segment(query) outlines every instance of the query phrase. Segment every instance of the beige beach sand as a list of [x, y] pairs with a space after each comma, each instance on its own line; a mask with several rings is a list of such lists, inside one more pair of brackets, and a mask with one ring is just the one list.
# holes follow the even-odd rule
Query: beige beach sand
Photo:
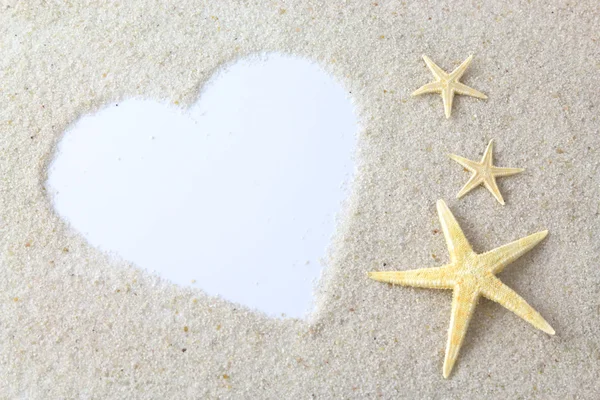
[[[197, 398], [273, 399], [382, 398], [597, 398], [600, 388], [600, 125], [600, 7], [596, 1], [415, 3], [379, 1], [214, 2], [137, 0], [125, 2], [3, 3], [0, 19], [0, 398]], [[316, 61], [340, 80], [355, 102], [360, 119], [358, 170], [352, 194], [332, 244], [330, 261], [317, 295], [318, 309], [307, 321], [269, 319], [250, 310], [163, 282], [125, 262], [117, 263], [90, 246], [58, 218], [44, 189], [45, 169], [62, 132], [81, 115], [112, 101], [134, 96], [175, 101], [184, 107], [195, 100], [203, 84], [219, 67], [242, 56], [263, 51], [290, 52]], [[476, 251], [481, 252], [546, 228], [550, 233], [546, 240], [499, 275], [547, 319], [557, 333], [551, 338], [494, 303], [481, 300], [450, 380], [443, 380], [441, 373], [451, 301], [451, 292], [387, 286], [367, 279], [366, 271], [440, 266], [449, 259], [438, 223], [434, 202], [445, 198]], [[452, 153], [478, 160], [490, 139], [494, 139], [496, 164], [524, 167], [526, 172], [498, 183], [508, 205], [500, 206], [483, 187], [456, 201], [455, 194], [470, 176], [446, 155]], [[410, 93], [432, 79], [420, 56], [426, 54], [449, 71], [471, 54], [476, 57], [461, 81], [489, 95], [488, 101], [456, 96], [451, 119], [446, 120], [439, 95], [410, 97]]]

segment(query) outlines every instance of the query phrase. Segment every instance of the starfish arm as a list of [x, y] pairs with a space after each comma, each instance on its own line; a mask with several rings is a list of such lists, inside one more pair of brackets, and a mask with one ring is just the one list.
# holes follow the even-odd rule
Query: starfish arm
[[495, 178], [491, 176], [483, 180], [484, 185], [493, 195], [500, 204], [505, 205], [505, 202], [501, 193], [497, 185]]
[[487, 298], [501, 305], [526, 321], [535, 327], [551, 335], [555, 334], [554, 330], [543, 317], [520, 296], [514, 291], [503, 283], [496, 277], [491, 277], [491, 282], [482, 289], [482, 295]]
[[457, 358], [468, 327], [471, 318], [479, 296], [479, 293], [472, 287], [457, 285], [454, 289], [450, 324], [448, 335], [445, 358], [443, 368], [443, 377], [447, 379], [451, 372]]
[[481, 165], [478, 163], [474, 161], [467, 159], [463, 157], [452, 154], [450, 154], [449, 157], [460, 164], [464, 167], [473, 172], [477, 171], [478, 169]]
[[443, 200], [438, 200], [437, 207], [438, 214], [442, 228], [447, 244], [451, 259], [453, 263], [458, 260], [463, 258], [469, 254], [473, 253], [472, 249], [468, 241], [458, 223], [446, 204]]
[[452, 107], [454, 95], [454, 91], [451, 87], [446, 87], [441, 91], [441, 95], [443, 100], [445, 114], [446, 118], [450, 118], [451, 114]]
[[494, 274], [500, 273], [506, 266], [513, 262], [533, 248], [547, 236], [548, 231], [544, 230], [525, 237], [502, 246], [480, 255], [487, 270]]
[[450, 79], [457, 81], [460, 79], [470, 64], [473, 58], [473, 55], [470, 55], [463, 63], [449, 74]]
[[448, 74], [432, 61], [428, 56], [424, 55], [423, 54], [423, 58], [426, 63], [427, 66], [435, 77], [435, 78], [439, 80], [446, 79], [448, 78]]
[[496, 177], [502, 177], [514, 175], [522, 172], [526, 170], [522, 168], [510, 168], [496, 167], [492, 167], [492, 174]]
[[489, 166], [490, 168], [492, 167], [493, 159], [493, 148], [494, 142], [492, 138], [487, 146], [482, 159], [481, 164]]
[[478, 186], [482, 183], [482, 179], [480, 175], [476, 173], [471, 176], [471, 177], [459, 192], [457, 195], [457, 199], [462, 197], [473, 189]]
[[407, 286], [427, 288], [449, 289], [455, 286], [444, 267], [437, 267], [435, 268], [428, 268], [405, 271], [392, 271], [370, 272], [368, 274], [369, 278], [374, 280], [398, 285]]
[[442, 90], [442, 86], [440, 82], [432, 82], [425, 85], [424, 85], [412, 93], [411, 96], [415, 96], [427, 93], [440, 93]]
[[477, 98], [482, 99], [487, 99], [487, 96], [481, 92], [478, 91], [460, 82], [455, 82], [451, 85], [454, 87], [455, 92], [462, 95], [466, 95]]

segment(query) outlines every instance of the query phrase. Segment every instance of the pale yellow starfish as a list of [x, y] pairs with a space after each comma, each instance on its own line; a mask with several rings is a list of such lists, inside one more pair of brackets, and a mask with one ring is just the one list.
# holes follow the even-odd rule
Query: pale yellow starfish
[[445, 113], [446, 118], [450, 118], [454, 94], [459, 94], [466, 95], [482, 99], [487, 99], [486, 95], [458, 81], [462, 76], [473, 59], [472, 55], [467, 58], [462, 64], [449, 74], [436, 65], [429, 57], [423, 54], [423, 58], [436, 80], [425, 85], [413, 92], [411, 96], [415, 96], [427, 93], [440, 93], [443, 100]]
[[539, 313], [514, 291], [500, 281], [495, 275], [503, 270], [508, 265], [530, 250], [547, 236], [548, 231], [542, 231], [482, 254], [475, 254], [453, 215], [443, 200], [438, 200], [437, 207], [439, 217], [450, 255], [450, 263], [441, 267], [402, 271], [369, 272], [368, 276], [372, 279], [397, 285], [443, 289], [453, 289], [453, 297], [450, 326], [443, 369], [444, 379], [449, 376], [455, 362], [479, 297], [483, 296], [500, 304], [537, 328], [551, 335], [555, 332]]
[[448, 156], [473, 173], [469, 180], [457, 194], [457, 198], [460, 198], [482, 183], [502, 205], [506, 205], [500, 192], [496, 182], [496, 177], [510, 176], [525, 171], [521, 168], [505, 168], [497, 167], [492, 164], [493, 160], [493, 140], [491, 140], [488, 145], [482, 158], [481, 162], [474, 161], [452, 154]]

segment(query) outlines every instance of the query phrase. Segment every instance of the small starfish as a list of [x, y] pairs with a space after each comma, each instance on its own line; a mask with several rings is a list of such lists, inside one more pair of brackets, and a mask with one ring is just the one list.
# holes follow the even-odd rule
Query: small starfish
[[443, 369], [444, 379], [449, 376], [455, 362], [479, 297], [483, 296], [500, 304], [537, 328], [551, 335], [556, 333], [539, 313], [514, 291], [500, 281], [495, 275], [503, 270], [508, 265], [530, 250], [547, 236], [548, 231], [541, 231], [482, 254], [475, 254], [453, 215], [443, 200], [438, 200], [437, 207], [439, 217], [450, 255], [450, 263], [441, 267], [402, 271], [369, 272], [368, 276], [374, 280], [398, 285], [442, 289], [453, 289], [453, 297], [450, 326]]
[[460, 198], [482, 183], [502, 205], [506, 205], [500, 192], [496, 182], [496, 177], [512, 176], [525, 170], [521, 168], [505, 168], [497, 167], [492, 165], [493, 159], [493, 140], [491, 140], [486, 149], [482, 159], [479, 163], [450, 153], [449, 157], [454, 160], [473, 173], [469, 180], [457, 194], [457, 198]]
[[454, 94], [459, 94], [466, 95], [482, 99], [487, 99], [486, 95], [458, 81], [462, 76], [473, 59], [472, 55], [467, 58], [462, 64], [449, 74], [436, 65], [429, 57], [423, 54], [423, 58], [436, 80], [421, 87], [410, 95], [415, 96], [427, 93], [440, 93], [443, 100], [446, 118], [450, 118]]

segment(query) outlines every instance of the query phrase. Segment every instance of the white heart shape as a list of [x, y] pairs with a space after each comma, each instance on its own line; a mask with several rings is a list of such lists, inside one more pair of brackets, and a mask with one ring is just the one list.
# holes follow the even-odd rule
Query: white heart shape
[[272, 54], [261, 60], [251, 59], [238, 62], [213, 78], [201, 95], [200, 100], [187, 111], [156, 101], [130, 100], [108, 106], [95, 114], [82, 117], [65, 133], [49, 171], [48, 185], [57, 211], [94, 246], [112, 252], [177, 284], [198, 286], [208, 293], [275, 315], [302, 316], [311, 308], [314, 281], [321, 272], [320, 258], [325, 255], [330, 237], [334, 230], [335, 215], [347, 193], [346, 187], [351, 178], [357, 125], [352, 106], [343, 89], [314, 63], [293, 57]]

